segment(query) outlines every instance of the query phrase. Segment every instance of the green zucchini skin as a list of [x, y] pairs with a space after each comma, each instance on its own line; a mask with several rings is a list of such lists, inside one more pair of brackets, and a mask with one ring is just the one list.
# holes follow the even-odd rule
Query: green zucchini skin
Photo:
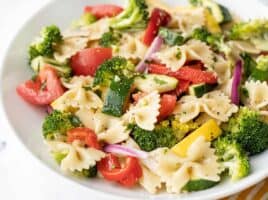
[[131, 88], [132, 90], [133, 79], [123, 79], [119, 80], [113, 80], [111, 83], [105, 99], [104, 104], [102, 111], [103, 113], [117, 117], [120, 117], [124, 112], [126, 103], [128, 102], [130, 94]]
[[184, 186], [182, 190], [190, 192], [194, 191], [198, 191], [207, 189], [212, 187], [218, 184], [219, 182], [212, 181], [204, 179], [198, 179], [196, 180], [192, 180], [188, 181], [188, 183]]

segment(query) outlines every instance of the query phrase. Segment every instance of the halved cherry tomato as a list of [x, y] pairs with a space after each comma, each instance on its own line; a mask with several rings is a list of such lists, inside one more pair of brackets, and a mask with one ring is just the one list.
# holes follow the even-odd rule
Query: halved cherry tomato
[[113, 17], [117, 15], [123, 11], [123, 8], [119, 6], [111, 4], [100, 4], [102, 5], [91, 6], [87, 6], [84, 8], [84, 12], [86, 13], [90, 12], [89, 13], [93, 14], [96, 18], [101, 19], [99, 18], [109, 17]]
[[104, 158], [97, 164], [98, 170], [102, 175], [104, 178], [108, 180], [117, 182], [123, 185], [123, 186], [130, 187], [136, 184], [139, 179], [142, 175], [142, 169], [137, 158], [132, 157], [128, 156], [126, 159], [124, 166], [121, 166], [118, 157], [112, 154], [109, 154]]
[[33, 80], [28, 80], [24, 83], [20, 84], [16, 89], [17, 93], [26, 101], [32, 104], [37, 105], [48, 105], [63, 94], [64, 93], [64, 89], [61, 84], [61, 82], [58, 77], [56, 71], [52, 68], [48, 66], [45, 67], [45, 68], [41, 70], [37, 77]]
[[169, 13], [168, 14], [165, 10], [158, 8], [154, 8], [150, 17], [150, 19], [144, 34], [143, 43], [148, 46], [150, 46], [150, 45], [158, 33], [159, 29], [161, 26], [165, 26], [171, 21], [171, 17]]
[[98, 142], [97, 137], [93, 130], [89, 129], [90, 128], [80, 127], [76, 127], [78, 128], [74, 128], [68, 131], [67, 132], [67, 141], [68, 143], [72, 143], [75, 140], [79, 140], [85, 142], [85, 144], [89, 147], [91, 147], [97, 149], [101, 149], [100, 144]]
[[212, 72], [204, 71], [190, 67], [181, 67], [176, 74], [176, 78], [184, 80], [190, 81], [195, 84], [202, 83], [214, 84], [217, 83], [217, 78]]
[[190, 81], [183, 80], [179, 80], [179, 83], [176, 89], [176, 95], [179, 96], [185, 92], [187, 92], [190, 85]]
[[105, 61], [111, 58], [112, 58], [112, 49], [110, 48], [103, 48], [97, 47], [99, 48], [90, 48], [82, 50], [75, 55], [71, 58], [71, 66], [75, 75], [89, 75], [94, 76], [95, 73], [98, 67]]
[[176, 95], [166, 94], [164, 94], [161, 98], [160, 105], [160, 109], [159, 111], [160, 113], [158, 117], [158, 120], [163, 120], [169, 116], [170, 115], [171, 115], [174, 110], [176, 105], [176, 101], [177, 99]]

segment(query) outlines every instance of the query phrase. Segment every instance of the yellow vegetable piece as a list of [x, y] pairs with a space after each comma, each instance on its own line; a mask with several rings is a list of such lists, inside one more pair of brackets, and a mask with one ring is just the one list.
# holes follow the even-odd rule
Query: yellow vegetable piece
[[178, 155], [182, 157], [186, 157], [188, 149], [191, 145], [197, 138], [201, 136], [205, 137], [206, 141], [211, 141], [221, 135], [222, 131], [219, 127], [215, 120], [211, 119], [210, 119], [200, 127], [186, 137], [172, 148], [173, 151]]
[[218, 23], [214, 17], [210, 12], [208, 9], [205, 9], [204, 13], [205, 15], [205, 23], [207, 28], [209, 32], [214, 33], [219, 33], [221, 32], [221, 28]]

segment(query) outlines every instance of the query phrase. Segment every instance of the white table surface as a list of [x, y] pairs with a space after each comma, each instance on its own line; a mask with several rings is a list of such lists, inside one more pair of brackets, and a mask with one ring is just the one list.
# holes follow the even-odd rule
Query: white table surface
[[[6, 126], [3, 122], [3, 116], [0, 116], [0, 140], [6, 141], [6, 147], [0, 153], [0, 200], [62, 200], [60, 199], [69, 200], [77, 200], [75, 199], [84, 200], [89, 199], [94, 200], [96, 199], [101, 200], [108, 199], [98, 195], [85, 188], [78, 186], [71, 182], [65, 181], [53, 172], [52, 172], [31, 156], [31, 154], [25, 150]], [[37, 9], [47, 2], [49, 0], [0, 0], [0, 59], [10, 40], [15, 32], [17, 27], [22, 23]]]
[[[103, 200], [108, 198], [99, 196], [85, 188], [76, 185], [70, 182], [65, 182], [52, 172], [42, 165], [25, 150], [6, 126], [3, 122], [3, 116], [0, 116], [0, 140], [5, 140], [7, 144], [4, 150], [0, 152], [0, 200], [50, 200], [77, 200], [75, 199], [84, 200], [88, 199], [95, 200], [93, 199]], [[8, 44], [18, 26], [30, 16], [32, 12], [40, 7], [49, 0], [0, 0], [0, 58]], [[268, 0], [262, 0], [267, 3]]]

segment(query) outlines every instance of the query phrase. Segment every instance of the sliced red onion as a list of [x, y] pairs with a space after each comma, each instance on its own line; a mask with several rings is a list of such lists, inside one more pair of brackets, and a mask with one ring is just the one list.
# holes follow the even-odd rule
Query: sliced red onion
[[123, 146], [121, 145], [111, 144], [104, 147], [104, 149], [105, 152], [113, 153], [129, 156], [135, 157], [139, 158], [144, 159], [148, 157], [148, 153], [144, 151], [139, 150], [132, 148]]
[[233, 78], [232, 86], [231, 91], [231, 99], [232, 103], [237, 104], [235, 105], [239, 105], [240, 99], [239, 90], [239, 86], [241, 81], [242, 75], [242, 61], [240, 60], [239, 59], [236, 63], [236, 65], [234, 69]]
[[136, 71], [140, 72], [144, 72], [145, 71], [147, 67], [147, 63], [146, 62], [151, 60], [152, 59], [152, 55], [156, 52], [159, 51], [163, 43], [163, 39], [159, 36], [157, 36], [153, 41], [151, 45], [146, 53], [144, 58], [140, 62], [137, 66], [136, 69]]

